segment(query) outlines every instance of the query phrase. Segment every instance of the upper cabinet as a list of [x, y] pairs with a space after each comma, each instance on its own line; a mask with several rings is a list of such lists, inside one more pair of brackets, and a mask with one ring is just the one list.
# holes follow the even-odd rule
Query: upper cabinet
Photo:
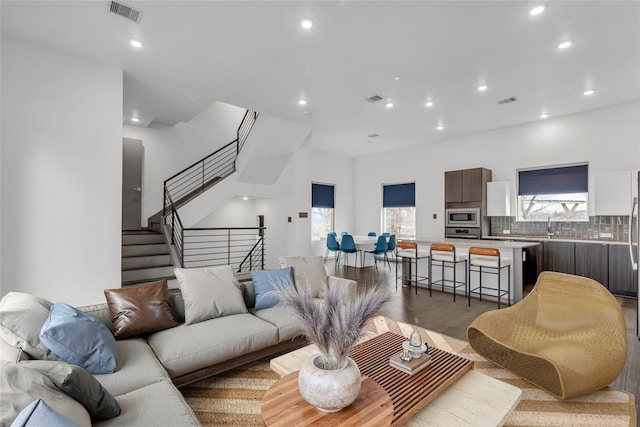
[[487, 183], [487, 216], [511, 216], [511, 183], [508, 181], [496, 181]]
[[492, 172], [484, 168], [469, 169], [452, 171], [445, 172], [445, 203], [458, 202], [481, 202], [486, 200], [486, 183], [491, 181]]
[[594, 175], [594, 190], [593, 194], [594, 212], [595, 215], [629, 215], [631, 208], [633, 189], [633, 171], [618, 171], [614, 172], [599, 173]]

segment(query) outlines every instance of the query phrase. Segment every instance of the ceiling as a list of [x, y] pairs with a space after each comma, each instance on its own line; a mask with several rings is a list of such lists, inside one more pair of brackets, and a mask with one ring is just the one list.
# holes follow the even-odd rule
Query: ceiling
[[[356, 157], [537, 121], [542, 112], [548, 112], [550, 118], [640, 100], [640, 1], [350, 1], [124, 1], [143, 12], [140, 24], [108, 12], [109, 1], [1, 1], [2, 33], [98, 61], [124, 70], [123, 124], [136, 115], [142, 126], [172, 125], [188, 121], [216, 100], [310, 126], [314, 149]], [[532, 17], [528, 11], [538, 4], [546, 4], [544, 13]], [[299, 26], [304, 17], [315, 23], [308, 31]], [[128, 44], [132, 37], [145, 43], [139, 50]], [[557, 49], [559, 42], [573, 40], [571, 48]], [[500, 105], [497, 101], [515, 96], [517, 101]], [[383, 98], [373, 104], [366, 99], [376, 94]], [[489, 86], [483, 93], [476, 89], [482, 82]], [[596, 90], [592, 96], [582, 95], [587, 88]], [[431, 108], [424, 105], [428, 99], [435, 101]], [[298, 104], [299, 98], [308, 101], [304, 107]]]

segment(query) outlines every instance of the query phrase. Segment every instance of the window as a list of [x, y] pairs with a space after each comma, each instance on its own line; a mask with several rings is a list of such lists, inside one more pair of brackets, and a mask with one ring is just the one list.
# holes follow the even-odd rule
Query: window
[[383, 232], [394, 234], [399, 238], [416, 238], [415, 219], [415, 183], [407, 183], [405, 184], [383, 185]]
[[312, 239], [319, 239], [326, 236], [329, 232], [334, 231], [334, 185], [329, 185], [312, 183], [312, 204], [311, 219]]
[[567, 166], [541, 169], [523, 170], [518, 170], [518, 198], [517, 221], [588, 221], [588, 164]]

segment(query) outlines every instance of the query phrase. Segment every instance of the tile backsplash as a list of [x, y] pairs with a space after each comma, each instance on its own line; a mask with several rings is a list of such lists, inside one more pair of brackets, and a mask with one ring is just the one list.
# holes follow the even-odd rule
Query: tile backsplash
[[[588, 222], [551, 222], [551, 227], [554, 233], [553, 237], [558, 238], [592, 240], [627, 241], [629, 234], [629, 220], [628, 216], [591, 216]], [[490, 217], [490, 234], [494, 236], [504, 236], [508, 235], [522, 237], [547, 237], [547, 222], [533, 221], [516, 221], [516, 217]], [[635, 223], [634, 228], [633, 232], [635, 232]]]

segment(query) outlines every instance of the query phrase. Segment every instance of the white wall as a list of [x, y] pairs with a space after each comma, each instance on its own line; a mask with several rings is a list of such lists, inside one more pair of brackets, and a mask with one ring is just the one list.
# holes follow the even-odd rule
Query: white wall
[[[485, 167], [493, 171], [493, 181], [511, 181], [512, 192], [516, 190], [516, 172], [518, 168], [547, 166], [588, 161], [591, 175], [601, 172], [624, 170], [636, 170], [640, 168], [640, 101], [603, 109], [462, 137], [378, 155], [355, 159], [355, 234], [361, 234], [379, 228], [381, 204], [381, 184], [416, 181], [417, 236], [444, 236], [444, 171], [477, 167]], [[435, 212], [438, 219], [431, 219]]]
[[196, 227], [254, 227], [258, 226], [256, 207], [257, 201], [254, 199], [244, 200], [240, 198], [233, 198], [211, 213], [203, 220], [196, 224]]
[[32, 293], [54, 301], [62, 301], [75, 305], [104, 301], [103, 289], [120, 287], [121, 239], [122, 105], [122, 70], [114, 68], [12, 38], [3, 35], [1, 54], [2, 63], [1, 200], [1, 241], [2, 249], [0, 294], [15, 291]]
[[[333, 184], [335, 187], [334, 199], [335, 207], [334, 211], [335, 217], [335, 230], [338, 234], [344, 231], [355, 233], [355, 227], [354, 172], [355, 160], [350, 157], [340, 156], [317, 151], [313, 151], [312, 168], [312, 182], [326, 184]], [[312, 253], [318, 255], [324, 255], [326, 250], [326, 240], [312, 241]], [[309, 184], [309, 193], [312, 187]], [[375, 231], [380, 227], [375, 227]]]
[[124, 137], [142, 140], [144, 150], [142, 192], [142, 209], [141, 226], [147, 226], [147, 219], [163, 208], [163, 184], [165, 180], [235, 139], [237, 130], [246, 110], [242, 108], [220, 102], [214, 102], [189, 122], [179, 124], [174, 127], [160, 126], [149, 128], [125, 125], [123, 129]]

